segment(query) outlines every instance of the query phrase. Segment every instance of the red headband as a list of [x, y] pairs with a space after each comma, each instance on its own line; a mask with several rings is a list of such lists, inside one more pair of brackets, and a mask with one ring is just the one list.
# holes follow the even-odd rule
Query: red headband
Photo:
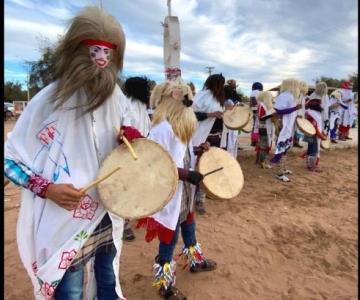
[[106, 41], [90, 39], [86, 39], [82, 42], [88, 46], [99, 45], [107, 47], [111, 49], [116, 49], [117, 47], [118, 46], [114, 44]]

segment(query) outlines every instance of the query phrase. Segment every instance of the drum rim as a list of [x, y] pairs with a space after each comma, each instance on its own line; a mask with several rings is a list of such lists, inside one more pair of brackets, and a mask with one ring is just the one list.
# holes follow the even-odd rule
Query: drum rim
[[[155, 210], [150, 213], [144, 215], [132, 216], [127, 216], [117, 212], [110, 208], [108, 204], [103, 201], [101, 195], [101, 182], [97, 188], [99, 196], [101, 202], [105, 208], [105, 209], [119, 217], [132, 220], [137, 219], [148, 217], [152, 215], [157, 212], [161, 211], [170, 201], [174, 195], [176, 191], [178, 184], [179, 179], [178, 174], [177, 167], [170, 154], [163, 146], [156, 142], [147, 138], [139, 138], [131, 142], [133, 146], [135, 143], [144, 141], [155, 144], [160, 147], [160, 148], [169, 159], [173, 166], [174, 175], [176, 179], [172, 188], [165, 201]], [[119, 145], [111, 151], [101, 164], [99, 172], [102, 168], [106, 160], [113, 152], [118, 151], [118, 148], [122, 148], [126, 150], [123, 151], [129, 151], [124, 143]], [[100, 175], [100, 171], [98, 174], [98, 176]]]
[[325, 139], [327, 140], [321, 140], [320, 145], [321, 148], [325, 150], [329, 150], [331, 146], [331, 143], [329, 139]]
[[[297, 126], [305, 135], [310, 136], [315, 136], [316, 134], [316, 130], [314, 126], [313, 126], [310, 121], [304, 118], [296, 116], [296, 121], [295, 121]], [[312, 125], [312, 129], [313, 129], [314, 133], [310, 133], [305, 131], [304, 129], [300, 127], [299, 122], [303, 122], [302, 121], [307, 121], [308, 122]], [[301, 121], [299, 120], [303, 120]]]
[[[233, 111], [231, 110], [226, 110], [224, 113], [223, 118], [223, 122], [225, 126], [229, 129], [234, 130], [238, 130], [246, 126], [250, 119], [250, 112], [248, 115], [247, 121], [239, 126], [233, 126], [226, 124], [226, 118], [224, 118], [226, 113], [229, 114]], [[245, 111], [248, 110], [246, 107], [240, 106], [236, 106], [232, 109], [241, 109]]]
[[[230, 200], [235, 198], [238, 197], [242, 190], [244, 186], [245, 181], [244, 174], [238, 161], [236, 160], [239, 166], [240, 170], [241, 171], [243, 180], [242, 179], [242, 184], [239, 189], [239, 191], [235, 196], [229, 197], [220, 197], [216, 195], [212, 192], [209, 189], [204, 183], [204, 181], [201, 182], [200, 185], [203, 189], [206, 194], [210, 199], [219, 200]], [[212, 150], [219, 151], [223, 151], [223, 153], [225, 153], [229, 155], [229, 157], [234, 158], [228, 152], [224, 150], [217, 147], [210, 147], [209, 151]], [[200, 169], [200, 164], [203, 157], [204, 156], [201, 156], [197, 165], [196, 166], [196, 170], [199, 171]], [[203, 155], [207, 153], [205, 151], [205, 153]]]

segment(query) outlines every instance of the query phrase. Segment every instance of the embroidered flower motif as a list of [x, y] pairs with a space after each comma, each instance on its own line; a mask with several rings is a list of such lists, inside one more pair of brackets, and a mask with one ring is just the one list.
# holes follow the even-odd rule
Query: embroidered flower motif
[[54, 123], [51, 123], [41, 130], [38, 134], [38, 138], [42, 144], [47, 146], [48, 145], [52, 143], [54, 139], [56, 130], [55, 125]]
[[97, 202], [94, 200], [87, 194], [82, 200], [79, 205], [74, 211], [73, 217], [76, 218], [87, 219], [92, 220], [93, 216], [94, 217], [96, 209], [98, 208], [98, 202]]
[[67, 269], [71, 264], [71, 263], [75, 256], [77, 252], [74, 249], [70, 251], [64, 251], [62, 254], [61, 260], [58, 268], [61, 269]]
[[34, 275], [36, 275], [38, 270], [37, 263], [35, 260], [32, 264], [32, 270], [34, 273]]
[[55, 289], [53, 286], [46, 282], [42, 284], [41, 288], [41, 292], [45, 299], [46, 300], [52, 300], [54, 295]]

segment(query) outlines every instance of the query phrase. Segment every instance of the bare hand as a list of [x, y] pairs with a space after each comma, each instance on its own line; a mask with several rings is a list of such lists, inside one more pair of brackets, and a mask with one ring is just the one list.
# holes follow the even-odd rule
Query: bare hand
[[299, 104], [295, 106], [297, 107], [296, 108], [297, 110], [302, 108], [302, 106], [303, 105]]
[[217, 112], [207, 113], [208, 118], [209, 117], [214, 117], [220, 119], [222, 118], [223, 114], [223, 112], [219, 111], [215, 111]]
[[80, 189], [75, 188], [72, 184], [50, 184], [47, 189], [45, 197], [53, 201], [58, 205], [63, 208], [70, 211], [75, 209], [79, 204], [81, 198], [85, 196], [85, 193], [81, 192]]

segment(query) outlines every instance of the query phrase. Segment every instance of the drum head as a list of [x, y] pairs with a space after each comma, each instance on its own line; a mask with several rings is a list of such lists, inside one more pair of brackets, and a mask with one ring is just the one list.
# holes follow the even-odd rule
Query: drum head
[[223, 121], [226, 127], [230, 129], [235, 130], [239, 129], [245, 126], [249, 119], [249, 109], [246, 107], [238, 106], [234, 106], [233, 109], [225, 110], [224, 114], [223, 115]]
[[242, 129], [241, 127], [241, 131], [245, 132], [246, 133], [250, 133], [252, 131], [253, 125], [253, 116], [252, 112], [249, 112], [248, 110], [249, 118], [249, 119], [245, 126]]
[[309, 136], [313, 136], [316, 134], [316, 130], [315, 128], [311, 123], [311, 122], [304, 118], [301, 118], [297, 117], [296, 119], [296, 123], [298, 127], [304, 134]]
[[199, 161], [197, 168], [200, 173], [204, 174], [218, 168], [223, 167], [223, 169], [205, 177], [202, 182], [202, 186], [207, 196], [213, 199], [231, 199], [239, 195], [244, 185], [244, 177], [240, 165], [229, 152], [216, 147], [211, 147], [210, 150], [203, 153]]
[[119, 170], [98, 185], [98, 191], [101, 199], [106, 209], [118, 216], [128, 219], [136, 219], [151, 215], [160, 210], [170, 201], [177, 187], [178, 181], [178, 175], [177, 168], [170, 155], [162, 146], [151, 140], [150, 139], [137, 139], [131, 144], [139, 159], [134, 160], [125, 144], [122, 144], [113, 150], [107, 158], [102, 163], [98, 176], [100, 177], [108, 173], [117, 166], [121, 166]]
[[321, 140], [320, 144], [321, 148], [325, 150], [329, 150], [330, 148], [331, 143], [330, 139], [325, 139], [327, 140]]

